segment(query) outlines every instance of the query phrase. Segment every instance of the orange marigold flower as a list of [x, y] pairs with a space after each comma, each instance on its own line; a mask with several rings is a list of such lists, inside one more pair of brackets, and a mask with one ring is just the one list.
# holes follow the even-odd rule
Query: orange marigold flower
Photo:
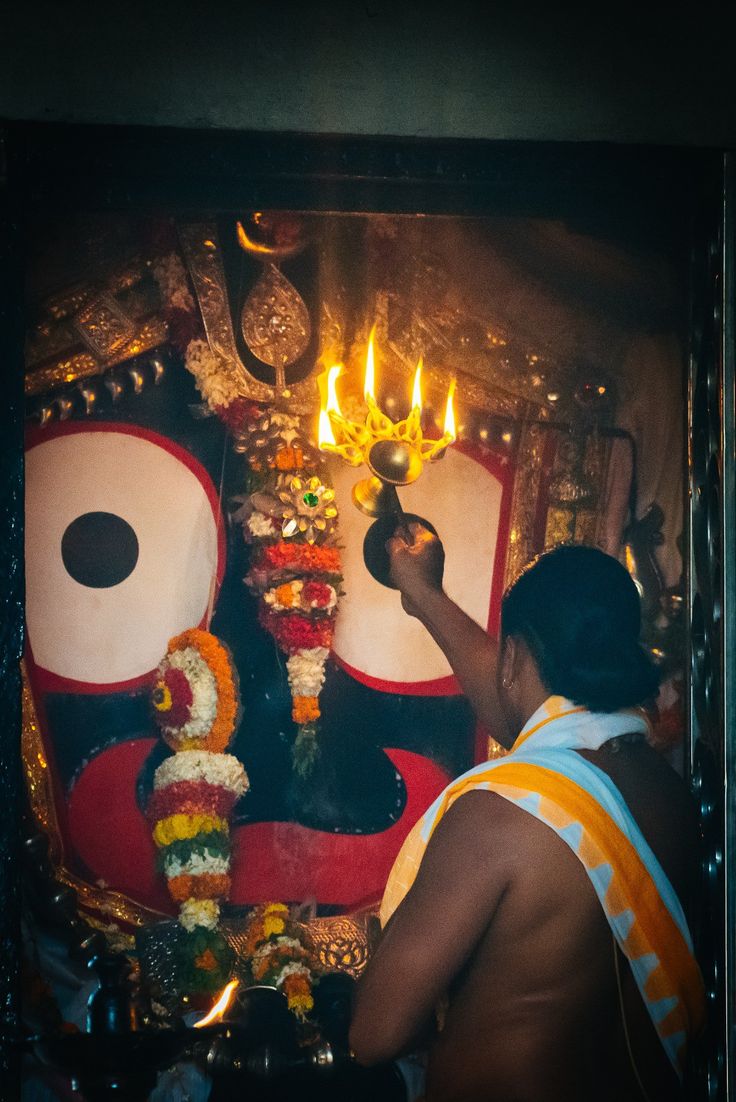
[[294, 596], [291, 583], [285, 583], [277, 588], [275, 592], [275, 596], [278, 603], [284, 607], [292, 607]]
[[192, 898], [197, 899], [227, 899], [231, 889], [231, 877], [226, 874], [204, 873], [198, 875], [182, 874], [167, 881], [168, 890], [173, 900], [180, 903]]
[[308, 976], [300, 973], [292, 973], [285, 977], [283, 984], [283, 988], [287, 996], [300, 995], [311, 995], [311, 984]]
[[274, 466], [279, 470], [284, 471], [297, 470], [303, 467], [304, 461], [302, 449], [286, 445], [279, 449], [275, 457]]
[[210, 949], [208, 949], [199, 956], [195, 958], [194, 964], [197, 969], [211, 972], [216, 970], [218, 966], [218, 963], [214, 955]]
[[292, 718], [297, 725], [303, 725], [312, 722], [316, 722], [321, 713], [318, 704], [318, 698], [310, 696], [294, 696], [292, 703]]

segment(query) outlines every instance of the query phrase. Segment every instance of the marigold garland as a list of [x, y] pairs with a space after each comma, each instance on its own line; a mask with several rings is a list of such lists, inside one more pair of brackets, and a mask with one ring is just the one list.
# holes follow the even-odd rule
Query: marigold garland
[[[215, 637], [200, 629], [191, 629], [180, 634], [170, 641], [166, 657], [159, 666], [153, 692], [155, 717], [161, 728], [164, 739], [174, 750], [200, 749], [218, 753], [226, 749], [234, 732], [238, 710], [237, 686], [232, 662], [227, 648]], [[198, 684], [196, 678], [205, 671], [196, 667], [201, 662], [214, 680], [215, 705], [211, 719], [207, 712], [208, 700], [202, 700], [204, 686]]]
[[[292, 695], [292, 718], [298, 729], [293, 754], [294, 769], [304, 775], [312, 769], [319, 754], [318, 742], [319, 697], [325, 678], [325, 667], [333, 637], [341, 577], [340, 553], [334, 543], [337, 514], [333, 492], [319, 475], [302, 470], [295, 450], [295, 464], [287, 474], [285, 465], [291, 446], [276, 451], [279, 461], [269, 479], [259, 476], [254, 493], [237, 500], [242, 503], [235, 517], [242, 523], [245, 541], [255, 546], [246, 583], [259, 600], [258, 621], [287, 656], [288, 680]], [[281, 424], [279, 414], [267, 415], [258, 423], [271, 432]]]
[[163, 738], [175, 753], [160, 764], [154, 775], [154, 789], [146, 809], [158, 853], [158, 866], [166, 877], [170, 896], [180, 905], [178, 937], [175, 956], [178, 963], [177, 982], [181, 992], [212, 992], [223, 986], [232, 963], [232, 953], [218, 928], [221, 900], [227, 899], [231, 891], [229, 817], [238, 798], [248, 790], [248, 780], [240, 760], [224, 752], [233, 736], [239, 713], [239, 698], [235, 670], [228, 650], [217, 638], [200, 629], [190, 629], [173, 638], [153, 680], [152, 707]]
[[311, 956], [309, 950], [302, 942], [298, 925], [292, 920], [288, 907], [282, 903], [272, 902], [254, 908], [245, 932], [244, 952], [248, 959], [253, 981], [274, 986], [282, 990], [287, 999], [289, 1009], [302, 1021], [313, 1008], [314, 1004], [312, 992], [315, 979], [311, 966]]

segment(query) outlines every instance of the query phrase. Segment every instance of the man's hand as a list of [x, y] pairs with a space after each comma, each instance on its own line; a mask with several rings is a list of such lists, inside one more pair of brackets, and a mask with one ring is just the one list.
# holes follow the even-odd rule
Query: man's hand
[[401, 592], [402, 604], [408, 614], [420, 617], [424, 598], [428, 593], [441, 592], [445, 557], [441, 541], [421, 524], [413, 522], [408, 526], [411, 542], [406, 541], [399, 528], [386, 545], [391, 565], [390, 578]]

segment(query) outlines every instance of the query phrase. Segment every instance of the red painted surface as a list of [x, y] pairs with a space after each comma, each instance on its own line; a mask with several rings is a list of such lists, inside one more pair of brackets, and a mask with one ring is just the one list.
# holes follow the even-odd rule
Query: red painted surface
[[[406, 782], [407, 802], [399, 822], [377, 834], [351, 835], [315, 830], [294, 822], [261, 822], [238, 827], [233, 833], [234, 853], [232, 902], [242, 904], [273, 900], [300, 901], [311, 899], [353, 910], [380, 898], [395, 857], [409, 830], [450, 780], [448, 774], [428, 758], [404, 750], [392, 749], [385, 751]], [[157, 739], [135, 739], [101, 752], [85, 769], [72, 790], [68, 803], [70, 844], [85, 865], [92, 883], [103, 881], [108, 888], [125, 893], [144, 906], [168, 913], [177, 913], [167, 893], [163, 875], [156, 871], [151, 829], [136, 799], [136, 783], [141, 770]]]

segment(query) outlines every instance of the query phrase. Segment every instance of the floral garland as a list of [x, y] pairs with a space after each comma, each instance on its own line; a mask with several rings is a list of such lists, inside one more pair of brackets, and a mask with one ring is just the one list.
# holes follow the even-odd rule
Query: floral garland
[[266, 409], [243, 397], [234, 365], [216, 353], [202, 336], [184, 266], [168, 240], [151, 267], [164, 302], [172, 342], [179, 349], [203, 399], [234, 436], [236, 450], [245, 455], [251, 492], [238, 499], [235, 517], [242, 524], [244, 539], [255, 548], [246, 583], [259, 601], [259, 622], [287, 656], [287, 672], [292, 698], [292, 718], [298, 729], [294, 747], [294, 767], [303, 774], [310, 770], [318, 757], [319, 696], [325, 679], [325, 667], [332, 641], [341, 581], [340, 554], [335, 545], [337, 514], [333, 491], [317, 468], [323, 459], [308, 442], [299, 420], [285, 409]]
[[170, 640], [166, 655], [156, 670], [151, 698], [155, 718], [165, 742], [174, 752], [155, 771], [147, 812], [158, 853], [158, 866], [165, 876], [170, 897], [179, 904], [179, 923], [184, 932], [179, 943], [178, 966], [180, 986], [190, 992], [213, 992], [222, 987], [230, 972], [233, 956], [219, 929], [220, 901], [228, 898], [231, 889], [229, 819], [236, 801], [248, 790], [248, 778], [240, 761], [226, 752], [239, 718], [239, 701], [235, 671], [229, 652], [217, 638], [201, 629], [191, 629]]
[[335, 546], [337, 510], [332, 489], [317, 475], [302, 472], [284, 473], [275, 463], [271, 472], [260, 480], [261, 489], [237, 500], [242, 504], [234, 517], [241, 522], [245, 539], [254, 549], [246, 584], [259, 600], [258, 617], [260, 625], [272, 636], [286, 657], [287, 675], [292, 698], [292, 718], [298, 729], [294, 750], [294, 768], [303, 775], [310, 771], [318, 756], [319, 697], [325, 680], [325, 668], [332, 641], [342, 578], [339, 549]]
[[302, 1022], [313, 1008], [314, 1002], [312, 993], [315, 977], [310, 966], [310, 953], [300, 940], [298, 927], [290, 917], [289, 907], [281, 903], [268, 903], [260, 906], [252, 912], [245, 934], [244, 952], [248, 959], [253, 982], [276, 987], [286, 995], [289, 1008]]

